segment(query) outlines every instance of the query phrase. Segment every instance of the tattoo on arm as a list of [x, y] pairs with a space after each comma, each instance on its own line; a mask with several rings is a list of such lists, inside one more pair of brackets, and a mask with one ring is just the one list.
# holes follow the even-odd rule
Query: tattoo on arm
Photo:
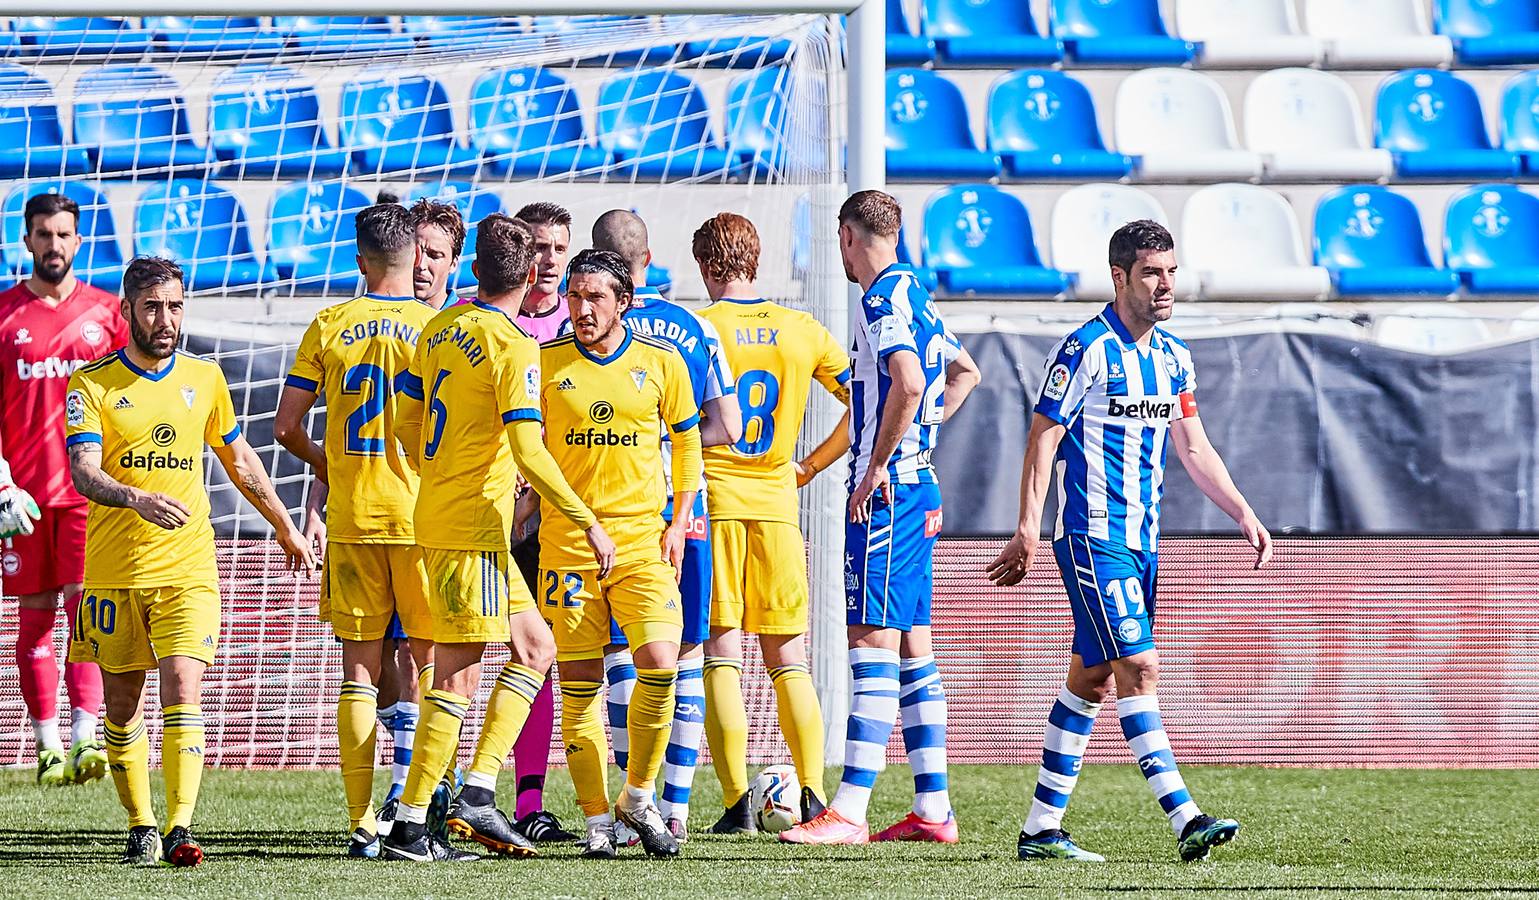
[[847, 384], [842, 384], [837, 386], [833, 392], [833, 396], [844, 405], [849, 406], [851, 399], [851, 395], [850, 390]]
[[117, 481], [101, 470], [100, 465], [102, 445], [94, 442], [74, 444], [68, 448], [72, 480], [77, 491], [89, 500], [103, 506], [125, 508], [129, 506], [136, 494], [135, 490]]
[[265, 503], [268, 498], [268, 493], [263, 479], [255, 473], [246, 473], [241, 478], [240, 482], [248, 498], [254, 503]]

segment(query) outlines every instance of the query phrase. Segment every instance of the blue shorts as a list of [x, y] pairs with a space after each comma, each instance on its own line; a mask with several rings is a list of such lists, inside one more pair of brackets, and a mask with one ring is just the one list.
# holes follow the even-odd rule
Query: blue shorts
[[1054, 552], [1071, 605], [1074, 623], [1073, 650], [1087, 667], [1150, 650], [1155, 646], [1153, 633], [1156, 593], [1157, 553], [1131, 549], [1124, 545], [1080, 534], [1071, 534], [1053, 543]]
[[406, 640], [408, 636], [404, 631], [398, 615], [393, 615], [386, 631], [385, 638], [393, 640]]
[[846, 522], [845, 573], [847, 624], [893, 628], [906, 632], [917, 626], [929, 626], [931, 619], [932, 555], [942, 523], [940, 490], [937, 484], [892, 484], [894, 501], [891, 507], [874, 499], [869, 523]]
[[[690, 529], [686, 535], [679, 586], [684, 620], [681, 642], [688, 644], [703, 644], [709, 635], [709, 614], [712, 580], [712, 558], [709, 520], [705, 512], [702, 498], [698, 497]], [[615, 621], [610, 619], [610, 644], [628, 646], [627, 640]]]

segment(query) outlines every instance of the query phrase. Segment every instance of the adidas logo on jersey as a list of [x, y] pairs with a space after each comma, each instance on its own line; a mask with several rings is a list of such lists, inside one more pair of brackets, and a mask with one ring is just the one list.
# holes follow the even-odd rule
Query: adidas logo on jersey
[[119, 398], [116, 402], [113, 407], [116, 410], [127, 410], [135, 408], [130, 400], [125, 396]]
[[575, 390], [575, 385], [570, 378], [564, 378], [557, 386], [557, 391], [566, 391]]

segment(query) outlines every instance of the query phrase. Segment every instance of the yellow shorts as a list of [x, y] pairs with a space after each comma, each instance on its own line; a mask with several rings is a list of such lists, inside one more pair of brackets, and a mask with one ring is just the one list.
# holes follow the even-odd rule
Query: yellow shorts
[[767, 521], [713, 520], [711, 524], [712, 551], [714, 566], [710, 620], [711, 628], [739, 629], [753, 634], [796, 635], [808, 631], [808, 580], [805, 542], [798, 526], [790, 523]]
[[535, 604], [524, 580], [512, 565], [508, 551], [450, 550], [423, 548], [423, 555], [429, 586], [427, 603], [432, 621], [433, 641], [445, 643], [498, 643], [510, 640], [509, 616], [534, 609]]
[[331, 624], [337, 638], [354, 641], [371, 641], [383, 638], [387, 632], [392, 615], [399, 615], [402, 628], [409, 637], [431, 639], [433, 631], [427, 604], [427, 577], [421, 548], [414, 545], [330, 542], [327, 547], [319, 610], [320, 619]]
[[150, 588], [94, 588], [87, 583], [80, 597], [76, 625], [69, 651], [69, 662], [95, 662], [106, 672], [119, 673], [156, 669], [158, 660], [172, 656], [186, 656], [212, 664], [217, 648], [221, 619], [220, 598], [217, 585], [206, 583], [180, 587]]
[[657, 641], [680, 642], [683, 626], [682, 606], [674, 569], [662, 560], [641, 560], [616, 565], [602, 582], [598, 582], [596, 569], [555, 571], [542, 568], [540, 586], [540, 611], [553, 630], [559, 662], [600, 658], [609, 639], [611, 616], [620, 627], [632, 649]]

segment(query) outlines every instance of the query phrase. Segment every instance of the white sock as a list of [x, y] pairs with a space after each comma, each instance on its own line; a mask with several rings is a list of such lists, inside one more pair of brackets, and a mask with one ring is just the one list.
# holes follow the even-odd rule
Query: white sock
[[472, 771], [467, 771], [464, 776], [464, 787], [476, 787], [495, 792], [497, 785], [497, 777], [494, 775]]
[[604, 813], [596, 815], [584, 817], [587, 828], [592, 828], [596, 826], [603, 827], [612, 827], [614, 824], [614, 819], [612, 813]]
[[871, 793], [877, 776], [885, 767], [886, 747], [899, 711], [899, 656], [896, 651], [874, 648], [853, 648], [849, 653], [854, 686], [845, 747], [845, 765], [838, 790], [830, 805], [839, 815], [852, 822], [865, 822]]
[[687, 824], [690, 797], [704, 731], [704, 706], [703, 657], [679, 659], [675, 712], [661, 776], [662, 785], [659, 794], [659, 811], [665, 820], [672, 818]]
[[425, 824], [427, 813], [427, 807], [414, 807], [403, 803], [399, 805], [395, 821], [417, 824]]
[[71, 734], [73, 743], [95, 740], [98, 726], [98, 717], [93, 713], [82, 708], [73, 708], [71, 715]]
[[44, 720], [32, 718], [31, 723], [35, 738], [36, 747], [40, 750], [47, 749], [62, 750], [57, 719], [50, 719]]

